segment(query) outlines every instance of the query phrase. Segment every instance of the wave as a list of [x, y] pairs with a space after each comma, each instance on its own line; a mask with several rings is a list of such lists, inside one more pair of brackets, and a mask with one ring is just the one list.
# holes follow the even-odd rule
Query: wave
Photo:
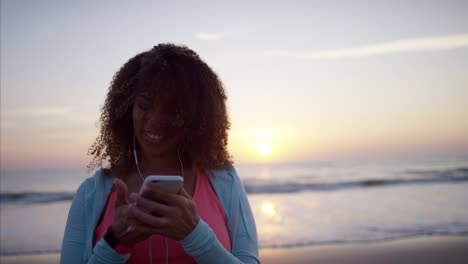
[[59, 249], [52, 249], [48, 250], [26, 250], [8, 251], [2, 251], [0, 254], [0, 256], [13, 256], [32, 255], [51, 254], [60, 254], [61, 250]]
[[[306, 191], [330, 191], [355, 188], [368, 188], [386, 186], [409, 184], [444, 183], [451, 183], [468, 181], [468, 168], [455, 168], [457, 169], [439, 170], [410, 170], [404, 171], [400, 178], [386, 179], [372, 179], [354, 180], [334, 182], [304, 182], [305, 178], [301, 178], [301, 182], [285, 182], [263, 181], [256, 179], [243, 181], [245, 189], [248, 194], [287, 193], [292, 193]], [[10, 193], [0, 193], [0, 204], [36, 204], [57, 202], [64, 201], [71, 201], [74, 196], [75, 192], [27, 192]], [[311, 177], [311, 181], [314, 179]]]
[[267, 243], [259, 245], [260, 249], [277, 248], [292, 248], [308, 246], [330, 245], [335, 244], [355, 244], [370, 243], [390, 241], [398, 240], [402, 239], [418, 237], [437, 236], [468, 236], [468, 231], [455, 232], [449, 231], [428, 231], [424, 232], [415, 232], [406, 234], [394, 235], [390, 235], [386, 237], [376, 238], [344, 239], [317, 240], [309, 240], [293, 242]]
[[25, 204], [46, 203], [64, 201], [69, 201], [73, 199], [75, 192], [21, 192], [17, 193], [0, 193], [0, 203], [18, 203]]
[[274, 193], [289, 193], [305, 191], [331, 191], [343, 189], [358, 188], [364, 188], [385, 186], [411, 184], [440, 183], [448, 183], [468, 181], [468, 168], [455, 168], [457, 169], [439, 170], [406, 170], [400, 178], [386, 179], [368, 179], [321, 183], [293, 182], [286, 182], [278, 183], [263, 181], [245, 181], [244, 185], [247, 193], [255, 194]]
[[312, 240], [308, 239], [297, 241], [292, 241], [284, 240], [280, 242], [275, 242], [273, 241], [261, 243], [261, 248], [292, 248], [296, 247], [317, 245], [336, 244], [368, 243], [388, 241], [415, 237], [430, 236], [468, 236], [468, 223], [458, 222], [453, 222], [446, 224], [423, 225], [419, 226], [404, 226], [389, 228], [384, 228], [373, 226], [361, 227], [363, 228], [359, 238], [353, 237], [340, 237], [324, 239], [319, 238]]
[[456, 169], [436, 170], [406, 170], [405, 173], [417, 175], [424, 175], [435, 176], [443, 178], [448, 178], [452, 179], [463, 178], [467, 176], [468, 174], [468, 168], [454, 168]]

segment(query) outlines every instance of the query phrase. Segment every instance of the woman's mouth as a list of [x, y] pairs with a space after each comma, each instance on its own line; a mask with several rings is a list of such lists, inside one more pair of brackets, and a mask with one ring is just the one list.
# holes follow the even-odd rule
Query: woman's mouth
[[144, 133], [143, 135], [146, 140], [151, 142], [154, 143], [160, 142], [163, 138], [163, 136], [155, 132], [148, 131], [144, 131]]

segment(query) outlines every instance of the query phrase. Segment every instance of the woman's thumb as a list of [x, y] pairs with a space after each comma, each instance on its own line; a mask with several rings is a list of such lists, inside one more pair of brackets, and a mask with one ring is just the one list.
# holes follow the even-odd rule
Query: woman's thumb
[[125, 205], [129, 204], [128, 197], [127, 199], [128, 193], [128, 188], [126, 184], [120, 179], [116, 178], [114, 181], [114, 184], [117, 189], [117, 195], [115, 203], [115, 207], [122, 206], [120, 205]]

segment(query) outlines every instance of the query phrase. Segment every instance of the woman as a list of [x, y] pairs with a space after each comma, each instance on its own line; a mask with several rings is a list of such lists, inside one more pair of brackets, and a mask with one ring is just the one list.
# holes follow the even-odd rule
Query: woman
[[[161, 44], [130, 59], [114, 76], [101, 115], [101, 132], [89, 151], [94, 158], [90, 165], [91, 169], [103, 167], [81, 184], [72, 202], [65, 230], [61, 255], [61, 263], [259, 263], [257, 237], [254, 219], [244, 190], [237, 175], [227, 150], [227, 132], [230, 125], [225, 107], [226, 96], [220, 80], [207, 64], [202, 61], [196, 53], [186, 47], [169, 44]], [[183, 187], [175, 195], [154, 186], [147, 186], [140, 191], [143, 181], [147, 175], [180, 175], [184, 177]]]

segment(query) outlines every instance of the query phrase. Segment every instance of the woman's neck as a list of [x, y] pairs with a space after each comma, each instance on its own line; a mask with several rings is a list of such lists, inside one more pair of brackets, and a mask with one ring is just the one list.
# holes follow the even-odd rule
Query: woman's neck
[[172, 155], [175, 157], [167, 156], [162, 157], [160, 156], [152, 156], [143, 154], [138, 156], [139, 160], [138, 159], [139, 168], [144, 177], [145, 176], [151, 174], [157, 174], [182, 175], [182, 165], [183, 167], [184, 171], [190, 169], [181, 163], [181, 161], [177, 155], [178, 154]]

